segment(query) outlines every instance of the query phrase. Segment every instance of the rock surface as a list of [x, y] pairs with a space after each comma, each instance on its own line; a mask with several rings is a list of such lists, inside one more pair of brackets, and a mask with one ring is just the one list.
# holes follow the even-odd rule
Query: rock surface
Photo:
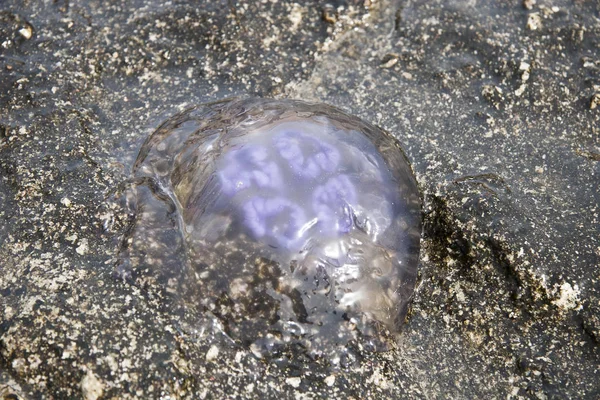
[[[86, 1], [23, 2], [7, 0], [0, 11], [0, 395], [21, 398], [298, 398], [598, 398], [600, 394], [600, 112], [600, 6], [597, 2], [545, 1], [504, 2], [448, 1], [206, 1], [194, 6], [180, 1], [166, 3], [137, 0], [126, 3]], [[264, 362], [216, 332], [181, 330], [177, 315], [164, 306], [164, 295], [151, 284], [136, 286], [113, 278], [115, 237], [102, 229], [104, 197], [116, 184], [126, 178], [142, 141], [161, 120], [192, 104], [224, 98], [234, 95], [292, 98], [328, 102], [392, 132], [404, 144], [418, 179], [426, 207], [418, 287], [407, 322], [396, 349], [383, 353], [362, 352], [339, 371], [299, 364], [292, 368]]]

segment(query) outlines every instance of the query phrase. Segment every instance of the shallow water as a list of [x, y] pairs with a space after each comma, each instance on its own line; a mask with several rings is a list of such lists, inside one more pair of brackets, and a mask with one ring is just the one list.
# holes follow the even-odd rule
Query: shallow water
[[350, 342], [378, 351], [389, 348], [404, 319], [415, 281], [420, 239], [420, 199], [413, 174], [398, 143], [385, 132], [329, 106], [289, 100], [234, 99], [191, 108], [162, 123], [143, 145], [133, 168], [134, 177], [123, 186], [127, 189], [118, 197], [131, 216], [120, 249], [117, 273], [142, 285], [159, 285], [169, 294], [165, 305], [188, 316], [191, 326], [209, 316], [217, 320], [228, 337], [252, 349], [257, 356], [280, 356], [293, 348], [313, 357], [339, 354]]

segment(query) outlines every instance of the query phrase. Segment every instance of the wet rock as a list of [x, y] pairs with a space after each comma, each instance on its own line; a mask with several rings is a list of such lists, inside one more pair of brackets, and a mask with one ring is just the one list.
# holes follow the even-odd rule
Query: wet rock
[[[102, 397], [237, 397], [244, 398], [345, 397], [384, 398], [593, 398], [599, 391], [598, 305], [600, 300], [600, 261], [598, 193], [600, 113], [590, 107], [600, 81], [597, 50], [600, 34], [596, 2], [492, 2], [401, 1], [253, 2], [245, 1], [160, 4], [140, 0], [131, 5], [96, 2], [6, 2], [0, 16], [0, 263], [0, 394], [15, 397], [82, 397], [102, 385]], [[161, 121], [188, 106], [240, 94], [297, 98], [329, 103], [389, 131], [404, 143], [426, 203], [419, 279], [413, 305], [395, 349], [378, 354], [358, 349], [340, 356], [340, 370], [332, 371], [301, 358], [291, 365], [265, 364], [249, 350], [228, 340], [218, 319], [209, 331], [185, 325], [185, 315], [164, 306], [173, 294], [148, 277], [137, 285], [113, 275], [118, 236], [104, 230], [104, 199], [126, 177], [143, 141]], [[132, 215], [116, 213], [113, 227], [126, 227]], [[33, 28], [29, 40], [19, 31]]]

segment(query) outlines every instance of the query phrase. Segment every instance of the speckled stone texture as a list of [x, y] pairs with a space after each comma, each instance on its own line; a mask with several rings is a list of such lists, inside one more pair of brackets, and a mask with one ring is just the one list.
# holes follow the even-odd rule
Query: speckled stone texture
[[[0, 25], [0, 394], [28, 398], [323, 398], [596, 398], [600, 397], [600, 245], [599, 241], [600, 107], [600, 4], [592, 1], [354, 1], [308, 2], [206, 1], [199, 3], [134, 1], [119, 3], [95, 1], [24, 2], [9, 0], [1, 4]], [[310, 360], [301, 360], [292, 367], [263, 362], [214, 331], [181, 329], [183, 317], [164, 306], [172, 294], [158, 288], [150, 276], [137, 286], [113, 277], [118, 230], [128, 223], [128, 215], [115, 214], [114, 231], [104, 231], [104, 199], [115, 185], [127, 177], [141, 143], [160, 121], [191, 105], [234, 95], [293, 98], [329, 103], [393, 133], [406, 145], [425, 203], [420, 275], [412, 308], [395, 349], [384, 353], [358, 352], [337, 371]]]

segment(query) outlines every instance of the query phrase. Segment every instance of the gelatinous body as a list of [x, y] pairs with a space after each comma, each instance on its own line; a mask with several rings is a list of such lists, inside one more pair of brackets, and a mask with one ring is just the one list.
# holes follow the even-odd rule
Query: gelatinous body
[[[379, 129], [329, 106], [289, 100], [234, 99], [188, 109], [164, 123], [145, 141], [134, 167], [134, 175], [149, 188], [151, 194], [137, 197], [136, 211], [145, 216], [136, 219], [125, 257], [153, 254], [151, 264], [168, 279], [179, 302], [202, 313], [212, 313], [224, 324], [226, 333], [262, 354], [291, 343], [298, 344], [312, 354], [321, 354], [359, 337], [382, 338], [385, 332], [396, 332], [402, 322], [415, 282], [420, 232], [420, 201], [414, 177], [404, 155], [393, 138]], [[159, 250], [166, 230], [180, 233], [184, 260], [179, 265], [156, 261], [170, 252]]]

